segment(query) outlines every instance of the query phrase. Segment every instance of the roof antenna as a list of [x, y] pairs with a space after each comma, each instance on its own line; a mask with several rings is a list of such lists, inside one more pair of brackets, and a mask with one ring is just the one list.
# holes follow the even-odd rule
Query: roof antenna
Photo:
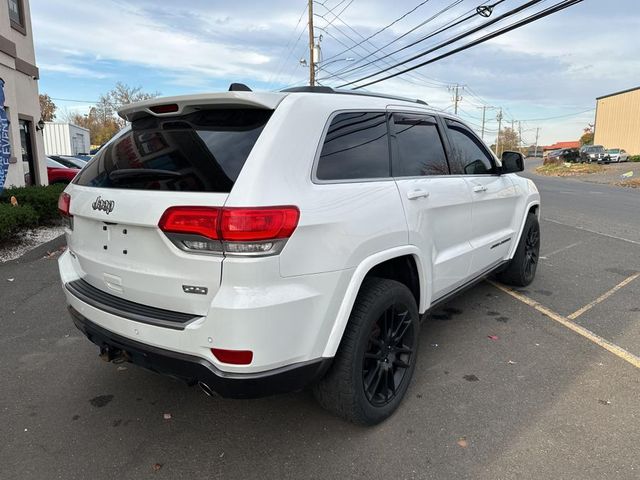
[[246, 85], [242, 83], [232, 83], [229, 87], [228, 91], [241, 91], [250, 92], [253, 90]]

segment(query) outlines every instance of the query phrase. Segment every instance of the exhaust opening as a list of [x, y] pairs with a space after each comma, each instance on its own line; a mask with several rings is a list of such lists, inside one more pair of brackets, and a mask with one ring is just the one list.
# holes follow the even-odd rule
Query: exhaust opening
[[201, 381], [198, 381], [198, 385], [203, 392], [208, 396], [211, 397], [215, 397], [217, 396], [215, 392], [205, 383]]

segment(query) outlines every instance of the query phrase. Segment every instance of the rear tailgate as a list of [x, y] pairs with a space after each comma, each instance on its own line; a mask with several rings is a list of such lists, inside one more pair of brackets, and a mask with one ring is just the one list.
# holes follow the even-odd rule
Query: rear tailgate
[[92, 159], [68, 188], [73, 229], [69, 237], [69, 246], [78, 276], [100, 290], [132, 302], [178, 312], [205, 315], [220, 285], [223, 255], [195, 253], [178, 248], [158, 227], [159, 220], [170, 206], [222, 207], [254, 145], [271, 115], [272, 110], [227, 104], [220, 106], [193, 107], [181, 105], [182, 114], [158, 115], [132, 113], [132, 127], [115, 138]]
[[[220, 284], [222, 256], [188, 254], [175, 247], [157, 227], [158, 221], [166, 209], [177, 204], [199, 204], [205, 206], [224, 205], [227, 195], [220, 193], [207, 195], [206, 201], [187, 192], [173, 192], [168, 196], [165, 192], [99, 189], [74, 186], [68, 190], [71, 196], [71, 213], [73, 217], [73, 231], [69, 238], [69, 248], [77, 260], [78, 275], [93, 286], [110, 294], [138, 303], [174, 311], [203, 315], [207, 313], [208, 307]], [[195, 286], [207, 288], [207, 295], [186, 294], [182, 286]], [[104, 209], [93, 209], [99, 204], [104, 205]]]

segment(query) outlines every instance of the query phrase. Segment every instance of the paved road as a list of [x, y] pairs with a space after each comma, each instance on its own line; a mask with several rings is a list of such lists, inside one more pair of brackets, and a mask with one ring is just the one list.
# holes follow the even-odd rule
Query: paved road
[[526, 159], [527, 171], [524, 176], [534, 179], [544, 199], [544, 218], [570, 225], [631, 240], [640, 244], [640, 193], [637, 189], [618, 187], [588, 182], [581, 179], [549, 177], [540, 176], [531, 171], [541, 164], [541, 159]]
[[[54, 261], [39, 254], [0, 267], [0, 479], [222, 478], [226, 479], [315, 478], [525, 479], [558, 478], [638, 479], [640, 475], [640, 370], [628, 361], [486, 282], [476, 287], [435, 313], [422, 330], [418, 370], [405, 402], [392, 418], [376, 428], [360, 428], [340, 421], [317, 407], [308, 391], [248, 402], [208, 398], [197, 390], [129, 365], [119, 366], [98, 361], [96, 349], [78, 333], [67, 317]], [[640, 271], [640, 232], [640, 193], [553, 179], [537, 179], [543, 196], [543, 260], [535, 283], [517, 293], [538, 302], [564, 319]], [[640, 281], [633, 280], [575, 319], [575, 324], [635, 355], [640, 355]]]

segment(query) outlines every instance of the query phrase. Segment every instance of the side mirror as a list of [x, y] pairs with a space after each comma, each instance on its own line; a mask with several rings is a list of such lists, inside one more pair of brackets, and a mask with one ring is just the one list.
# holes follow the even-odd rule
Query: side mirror
[[502, 153], [501, 161], [502, 165], [502, 169], [501, 173], [504, 174], [519, 172], [524, 171], [524, 157], [521, 153], [512, 151], [506, 151]]

